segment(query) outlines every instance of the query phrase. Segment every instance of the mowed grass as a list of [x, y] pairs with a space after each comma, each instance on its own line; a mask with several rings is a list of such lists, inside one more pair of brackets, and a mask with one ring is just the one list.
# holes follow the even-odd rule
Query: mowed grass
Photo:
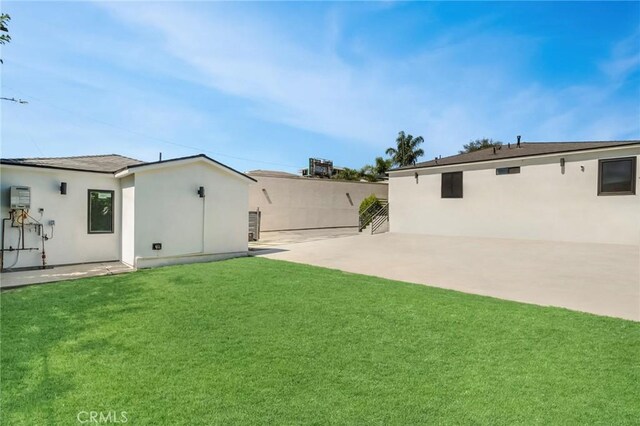
[[432, 424], [436, 423], [495, 424], [530, 423], [565, 424], [631, 424], [640, 422], [640, 323], [523, 304], [256, 257], [214, 263], [169, 267], [110, 277], [102, 277], [8, 291], [1, 294], [1, 415], [3, 424], [77, 424], [80, 411], [125, 412], [129, 424]]

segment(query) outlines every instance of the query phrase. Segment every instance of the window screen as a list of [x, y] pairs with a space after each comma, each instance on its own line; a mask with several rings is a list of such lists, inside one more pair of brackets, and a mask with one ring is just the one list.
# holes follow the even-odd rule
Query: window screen
[[599, 165], [598, 195], [622, 195], [635, 194], [636, 157], [627, 158], [600, 160]]
[[463, 172], [453, 172], [449, 173], [442, 173], [441, 198], [463, 198], [463, 192], [462, 188], [463, 184]]
[[113, 205], [114, 191], [100, 190], [88, 190], [88, 233], [113, 233], [114, 222], [113, 217]]

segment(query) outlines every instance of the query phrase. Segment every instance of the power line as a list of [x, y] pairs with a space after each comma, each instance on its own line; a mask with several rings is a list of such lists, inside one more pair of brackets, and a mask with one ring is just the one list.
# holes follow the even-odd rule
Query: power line
[[15, 102], [21, 104], [28, 104], [28, 101], [22, 100], [23, 99], [10, 98], [4, 97], [0, 97], [0, 99]]
[[[220, 156], [238, 160], [279, 166], [291, 168], [299, 168], [296, 165], [286, 164], [253, 159], [235, 156], [188, 145], [153, 136], [137, 131], [133, 130], [89, 116], [52, 103], [48, 101], [28, 94], [21, 90], [4, 86], [10, 89], [22, 93], [27, 97], [31, 99], [39, 102], [51, 108], [60, 110], [76, 116], [80, 116], [84, 118], [112, 128], [166, 144], [184, 148], [200, 152], [208, 153], [216, 156]], [[20, 103], [28, 103], [27, 101], [23, 101]]]

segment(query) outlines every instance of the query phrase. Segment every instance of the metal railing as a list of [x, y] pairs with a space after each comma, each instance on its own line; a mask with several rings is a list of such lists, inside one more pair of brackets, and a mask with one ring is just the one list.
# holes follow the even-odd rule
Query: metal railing
[[358, 229], [360, 233], [364, 229], [370, 224], [377, 220], [381, 215], [387, 218], [388, 216], [388, 200], [380, 200], [380, 204], [373, 204], [363, 211], [359, 216], [359, 222]]
[[371, 223], [371, 232], [372, 234], [382, 226], [386, 222], [388, 221], [389, 213], [389, 207], [387, 202], [378, 210]]

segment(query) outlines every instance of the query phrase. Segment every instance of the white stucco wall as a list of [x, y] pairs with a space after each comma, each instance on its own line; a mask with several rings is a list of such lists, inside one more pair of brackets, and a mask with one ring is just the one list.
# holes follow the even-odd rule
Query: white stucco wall
[[[2, 217], [8, 217], [9, 203], [9, 187], [14, 186], [31, 186], [31, 216], [44, 224], [45, 233], [50, 234], [49, 220], [55, 220], [54, 238], [45, 243], [47, 261], [49, 265], [118, 260], [120, 256], [120, 182], [110, 174], [71, 171], [6, 165], [1, 165], [0, 170], [1, 194], [1, 209]], [[110, 234], [89, 234], [87, 229], [88, 201], [88, 189], [114, 190], [114, 232]], [[19, 261], [14, 267], [29, 267], [41, 265], [41, 251], [21, 251]], [[10, 245], [15, 247], [18, 240], [18, 230], [7, 224], [6, 228], [5, 249]], [[41, 247], [41, 238], [34, 232], [25, 231], [25, 247]], [[16, 257], [16, 252], [5, 252], [5, 267], [12, 265]], [[67, 195], [61, 195], [59, 189], [61, 182], [67, 182]], [[45, 209], [41, 215], [38, 211], [39, 207]]]
[[[636, 171], [636, 195], [597, 196], [598, 159], [634, 156], [640, 155], [640, 148], [634, 147], [587, 153], [563, 154], [542, 157], [416, 170], [419, 174], [417, 183], [414, 176], [415, 170], [391, 174], [389, 191], [391, 232], [445, 235], [603, 243], [640, 244], [640, 171]], [[463, 171], [463, 199], [441, 199], [441, 172]], [[521, 165], [521, 174], [496, 175], [495, 168]], [[567, 160], [563, 174], [560, 165], [561, 156]]]
[[259, 209], [262, 213], [261, 218], [261, 230], [266, 231], [344, 227], [354, 227], [358, 225], [358, 211], [360, 203], [366, 197], [374, 193], [378, 198], [388, 198], [388, 185], [384, 183], [375, 183], [332, 181], [323, 179], [266, 177], [257, 175], [250, 175], [259, 182], [250, 187], [249, 194], [249, 210]]
[[[194, 163], [170, 165], [158, 169], [135, 172], [135, 254], [137, 266], [141, 266], [140, 262], [150, 258], [163, 258], [168, 259], [182, 256], [248, 252], [248, 192], [249, 180], [236, 176], [203, 161]], [[197, 195], [198, 186], [204, 186], [206, 195], [203, 199]], [[161, 251], [152, 250], [152, 243], [162, 243]]]

